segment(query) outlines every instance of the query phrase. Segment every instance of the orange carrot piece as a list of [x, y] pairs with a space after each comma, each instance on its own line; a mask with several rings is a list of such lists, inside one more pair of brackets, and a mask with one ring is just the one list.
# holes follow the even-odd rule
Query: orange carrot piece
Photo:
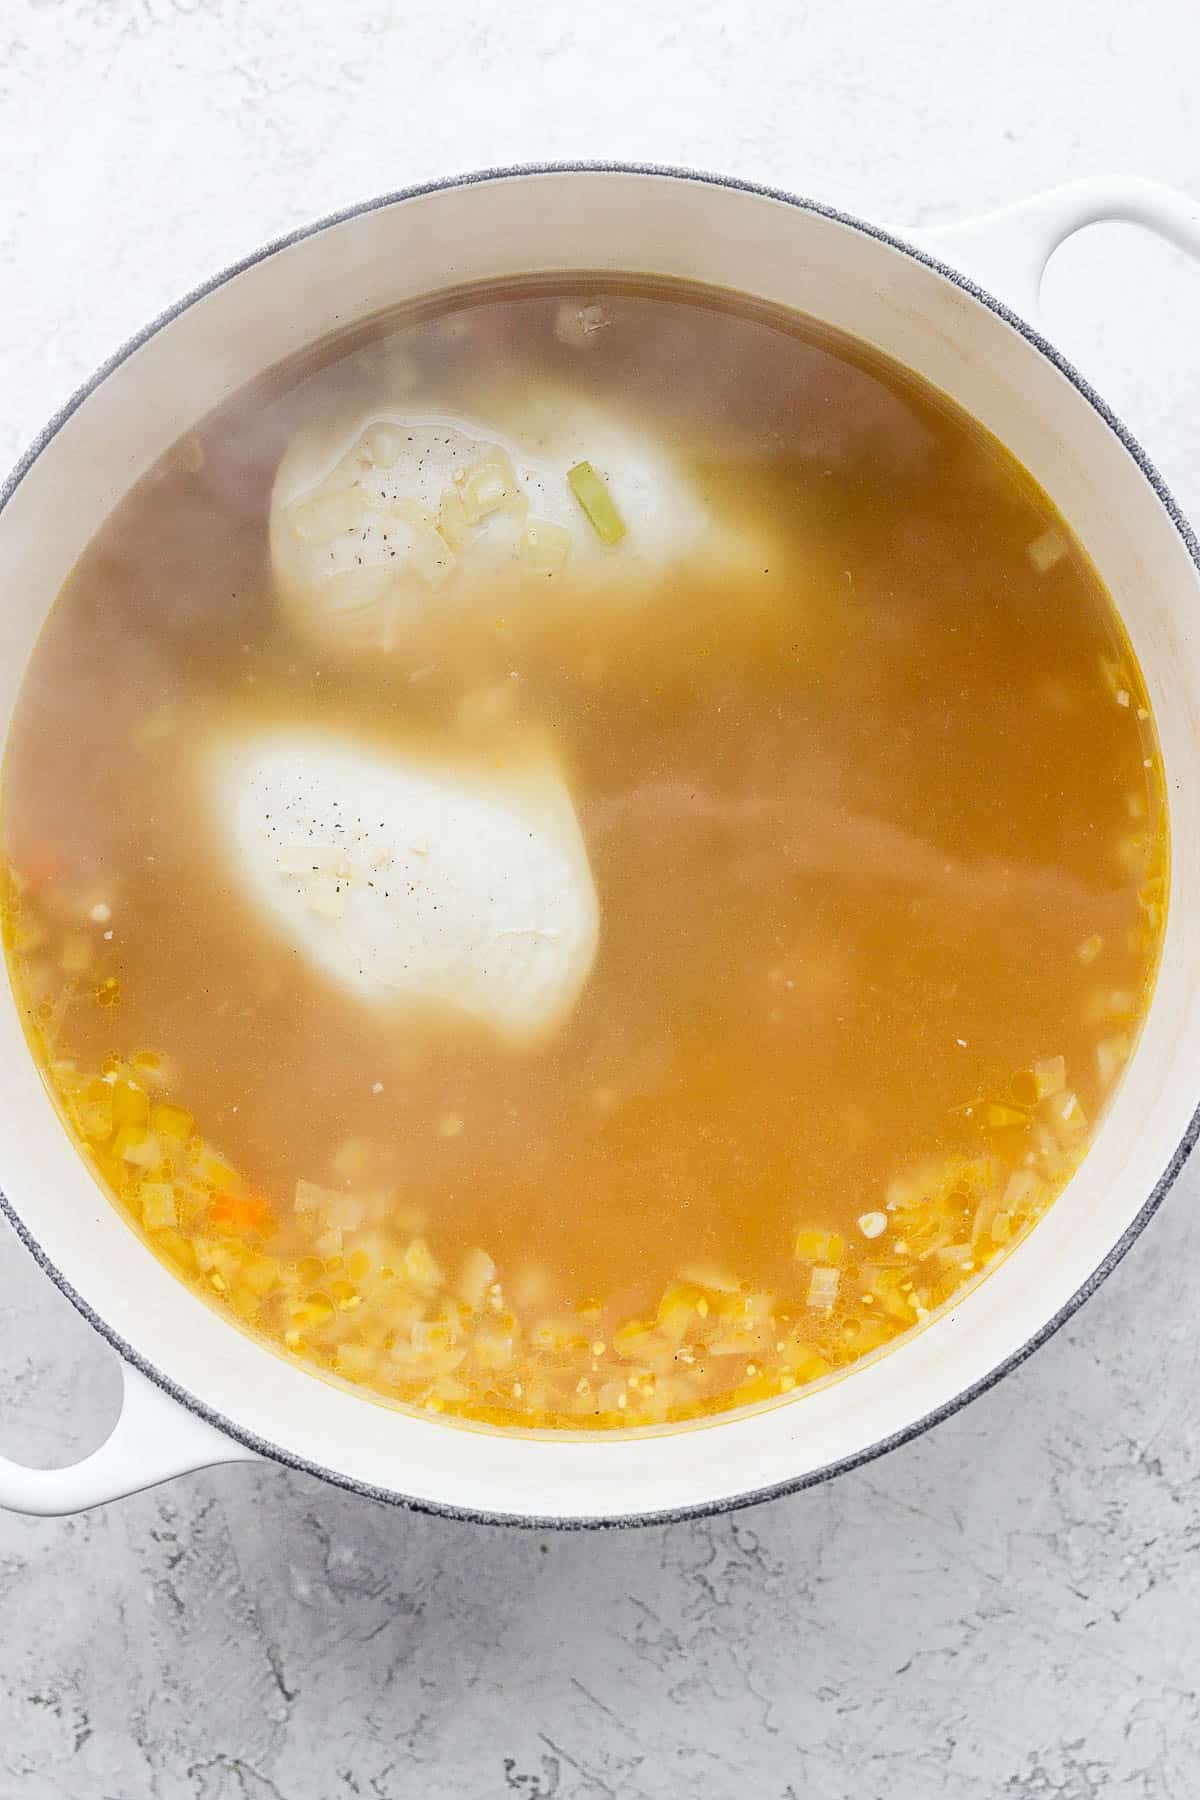
[[214, 1229], [226, 1233], [241, 1235], [252, 1233], [264, 1234], [273, 1227], [274, 1221], [269, 1204], [263, 1197], [252, 1193], [226, 1193], [215, 1196], [209, 1207], [209, 1220]]

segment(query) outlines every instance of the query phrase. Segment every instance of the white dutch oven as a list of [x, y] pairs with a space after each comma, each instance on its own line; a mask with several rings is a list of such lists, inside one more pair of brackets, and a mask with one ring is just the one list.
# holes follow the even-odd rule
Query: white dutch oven
[[790, 196], [684, 172], [605, 166], [501, 171], [386, 198], [277, 243], [194, 294], [121, 352], [54, 420], [0, 497], [0, 718], [7, 721], [45, 613], [75, 560], [125, 489], [197, 418], [283, 357], [377, 310], [463, 282], [542, 271], [639, 271], [688, 278], [779, 302], [865, 339], [945, 392], [998, 436], [1043, 485], [1088, 549], [1122, 613], [1145, 673], [1162, 737], [1173, 830], [1172, 896], [1162, 971], [1142, 1042], [1087, 1161], [1032, 1239], [955, 1308], [897, 1349], [822, 1389], [753, 1414], [656, 1434], [584, 1439], [494, 1434], [390, 1411], [308, 1375], [228, 1326], [154, 1260], [95, 1185], [60, 1125], [27, 1053], [6, 983], [0, 1001], [0, 1182], [14, 1227], [47, 1273], [124, 1357], [125, 1405], [108, 1443], [74, 1468], [43, 1473], [0, 1461], [0, 1503], [40, 1513], [68, 1512], [219, 1461], [274, 1457], [371, 1496], [473, 1517], [561, 1524], [623, 1522], [713, 1510], [811, 1483], [896, 1445], [965, 1402], [1040, 1345], [1098, 1284], [1155, 1210], [1196, 1136], [1200, 1003], [1200, 549], [1148, 460], [1101, 401], [1030, 326], [1047, 257], [1073, 231], [1100, 218], [1139, 221], [1200, 256], [1200, 208], [1166, 188], [1133, 181], [1079, 183], [942, 234], [910, 233], [908, 241]]

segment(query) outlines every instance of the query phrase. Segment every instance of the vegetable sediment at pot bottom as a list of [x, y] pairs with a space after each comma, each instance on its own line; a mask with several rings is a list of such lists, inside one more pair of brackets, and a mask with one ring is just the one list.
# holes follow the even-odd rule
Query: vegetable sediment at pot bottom
[[288, 1359], [383, 1403], [508, 1428], [628, 1429], [795, 1396], [918, 1329], [1011, 1251], [1038, 1256], [1037, 1223], [1079, 1163], [1138, 1039], [1164, 930], [1169, 845], [1159, 749], [1141, 674], [1108, 596], [1066, 524], [1007, 451], [941, 397], [861, 345], [796, 318], [665, 283], [531, 284], [474, 290], [326, 344], [198, 423], [116, 509], [59, 595], [27, 675], [4, 768], [5, 945], [31, 1048], [81, 1154], [151, 1251], [210, 1305]]

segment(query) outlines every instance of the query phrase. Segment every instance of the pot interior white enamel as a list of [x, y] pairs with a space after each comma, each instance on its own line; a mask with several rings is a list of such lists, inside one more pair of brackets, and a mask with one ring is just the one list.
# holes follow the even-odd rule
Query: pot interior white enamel
[[28, 1055], [7, 986], [0, 1007], [0, 1186], [47, 1260], [111, 1335], [182, 1396], [244, 1439], [365, 1488], [476, 1513], [581, 1520], [699, 1509], [808, 1478], [867, 1453], [955, 1403], [1047, 1330], [1120, 1248], [1191, 1134], [1200, 1050], [1200, 923], [1181, 897], [1200, 891], [1199, 578], [1184, 529], [1097, 402], [1028, 335], [972, 291], [880, 235], [786, 198], [658, 172], [560, 170], [495, 177], [409, 195], [328, 224], [255, 260], [177, 311], [93, 386], [27, 465], [0, 515], [0, 703], [6, 723], [41, 623], [66, 573], [112, 505], [182, 430], [249, 379], [335, 330], [404, 300], [477, 279], [553, 270], [631, 270], [688, 278], [783, 303], [866, 339], [952, 397], [1000, 438], [1043, 485], [1086, 545], [1121, 611], [1146, 676], [1162, 737], [1173, 834], [1172, 896], [1161, 976], [1139, 1050], [1082, 1170], [1027, 1243], [957, 1307], [897, 1349], [823, 1389], [754, 1414], [644, 1437], [516, 1438], [395, 1413], [309, 1376], [228, 1326], [156, 1263], [96, 1187], [59, 1124]]

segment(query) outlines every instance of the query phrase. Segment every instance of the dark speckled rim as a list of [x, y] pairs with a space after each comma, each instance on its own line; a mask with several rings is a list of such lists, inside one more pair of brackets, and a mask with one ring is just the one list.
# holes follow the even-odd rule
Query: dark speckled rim
[[[94, 1310], [50, 1260], [2, 1191], [0, 1208], [42, 1270], [91, 1325], [128, 1362], [177, 1403], [258, 1455], [320, 1478], [364, 1497], [428, 1514], [475, 1523], [520, 1526], [542, 1530], [618, 1529], [676, 1522], [734, 1511], [813, 1487], [865, 1465], [942, 1423], [1024, 1363], [1080, 1309], [1118, 1264], [1161, 1205], [1200, 1135], [1200, 1104], [1149, 1197], [1091, 1276], [1024, 1346], [949, 1401], [909, 1425], [847, 1457], [800, 1476], [697, 1505], [650, 1512], [570, 1518], [481, 1511], [430, 1501], [362, 1482], [298, 1456], [247, 1431], [165, 1377]], [[964, 275], [885, 230], [826, 205], [767, 186], [695, 170], [649, 164], [598, 161], [542, 163], [490, 169], [411, 186], [345, 209], [275, 240], [201, 284], [128, 341], [59, 410], [13, 470], [0, 492], [1, 513], [30, 468], [81, 404], [138, 349], [176, 317], [245, 270], [330, 227], [393, 204], [448, 189], [499, 180], [550, 174], [616, 174], [654, 177], [721, 187], [777, 201], [832, 221], [885, 244], [938, 273], [998, 315], [1056, 368], [1114, 433], [1158, 497], [1200, 574], [1200, 544], [1158, 471], [1132, 435], [1080, 373], [1030, 325]]]

